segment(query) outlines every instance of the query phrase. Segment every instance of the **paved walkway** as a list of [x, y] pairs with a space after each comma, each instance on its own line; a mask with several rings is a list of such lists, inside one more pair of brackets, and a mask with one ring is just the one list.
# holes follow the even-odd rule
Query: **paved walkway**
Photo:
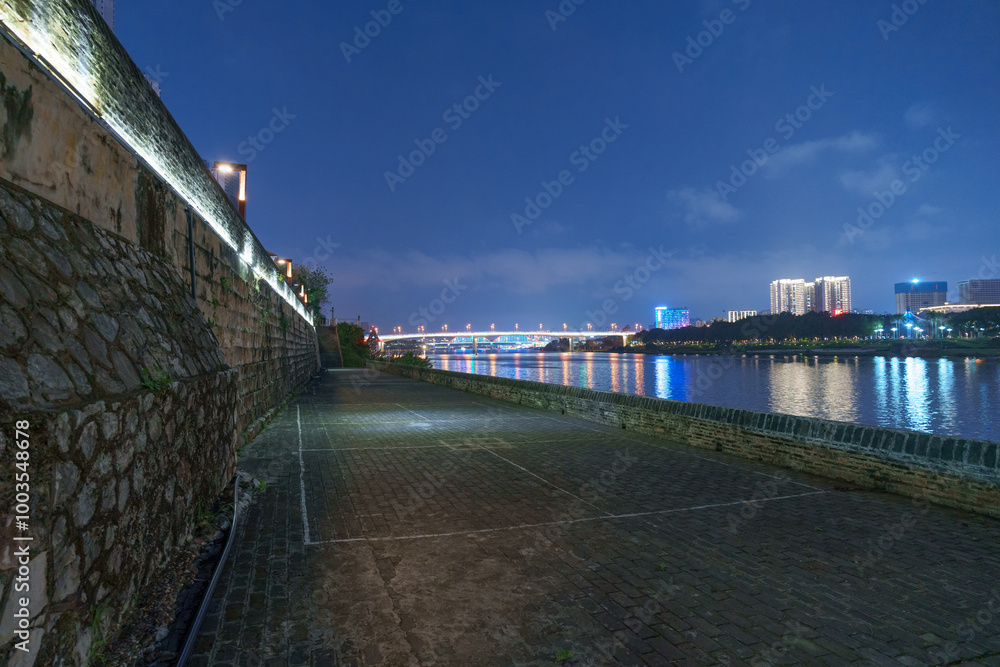
[[315, 380], [246, 451], [239, 466], [268, 482], [242, 526], [197, 645], [192, 665], [535, 665], [1000, 664], [1000, 522], [882, 494], [845, 489], [836, 483], [668, 443], [624, 431], [374, 372], [332, 371]]

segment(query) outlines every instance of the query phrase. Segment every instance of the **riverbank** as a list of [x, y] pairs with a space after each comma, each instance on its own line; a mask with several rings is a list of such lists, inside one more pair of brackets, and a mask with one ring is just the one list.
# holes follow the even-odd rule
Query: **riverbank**
[[788, 342], [763, 345], [715, 344], [646, 344], [641, 346], [617, 347], [609, 349], [609, 353], [621, 353], [655, 355], [744, 355], [751, 356], [798, 355], [832, 357], [836, 356], [891, 357], [923, 357], [928, 358], [955, 357], [1000, 358], [1000, 339], [945, 339], [941, 340], [894, 340], [872, 341]]

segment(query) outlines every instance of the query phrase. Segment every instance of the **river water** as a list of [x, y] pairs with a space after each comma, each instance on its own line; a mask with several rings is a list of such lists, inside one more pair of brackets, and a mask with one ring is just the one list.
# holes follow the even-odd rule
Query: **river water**
[[798, 355], [750, 356], [663, 356], [593, 353], [530, 353], [431, 356], [435, 368], [588, 388], [763, 411], [798, 415], [988, 440], [1000, 441], [1000, 361], [994, 359], [956, 358], [927, 359], [911, 357], [814, 357]]

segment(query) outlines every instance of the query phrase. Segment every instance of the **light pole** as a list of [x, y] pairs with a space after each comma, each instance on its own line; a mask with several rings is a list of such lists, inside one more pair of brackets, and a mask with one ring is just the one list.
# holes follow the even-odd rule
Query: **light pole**
[[245, 219], [246, 191], [247, 165], [234, 163], [215, 161], [214, 168], [216, 178], [222, 188], [226, 192], [227, 196], [231, 194], [228, 187], [228, 176], [234, 173], [239, 173], [239, 179], [238, 190], [236, 194], [237, 201], [236, 203], [238, 211], [241, 217]]

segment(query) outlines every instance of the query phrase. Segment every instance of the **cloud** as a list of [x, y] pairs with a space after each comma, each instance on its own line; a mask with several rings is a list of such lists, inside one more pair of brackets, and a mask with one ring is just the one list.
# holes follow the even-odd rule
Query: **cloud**
[[912, 130], [918, 130], [935, 124], [936, 120], [936, 115], [930, 103], [928, 102], [921, 102], [915, 104], [908, 108], [904, 114], [904, 121], [908, 128]]
[[860, 153], [868, 151], [878, 145], [877, 135], [854, 131], [844, 136], [803, 142], [782, 147], [778, 152], [769, 157], [763, 168], [773, 175], [786, 169], [815, 162], [823, 152], [830, 150], [842, 153]]
[[352, 257], [342, 257], [332, 270], [337, 288], [343, 291], [363, 289], [373, 291], [427, 290], [429, 299], [441, 290], [445, 280], [458, 282], [473, 288], [497, 289], [520, 295], [536, 295], [553, 288], [587, 290], [606, 284], [612, 284], [645, 261], [648, 251], [624, 248], [595, 247], [578, 248], [544, 248], [533, 251], [507, 248], [468, 256], [432, 257], [418, 251], [399, 254], [378, 250], [364, 251]]
[[924, 216], [932, 216], [939, 213], [943, 210], [938, 207], [926, 204], [922, 204], [916, 211], [917, 215]]
[[685, 208], [685, 220], [688, 224], [700, 227], [715, 223], [729, 223], [738, 220], [741, 215], [740, 211], [730, 204], [721, 200], [719, 193], [712, 189], [706, 188], [700, 191], [692, 187], [685, 187], [679, 190], [670, 190], [667, 197]]
[[885, 158], [877, 168], [870, 170], [844, 171], [839, 178], [842, 185], [846, 190], [869, 197], [875, 192], [886, 190], [893, 181], [899, 178], [898, 169]]

